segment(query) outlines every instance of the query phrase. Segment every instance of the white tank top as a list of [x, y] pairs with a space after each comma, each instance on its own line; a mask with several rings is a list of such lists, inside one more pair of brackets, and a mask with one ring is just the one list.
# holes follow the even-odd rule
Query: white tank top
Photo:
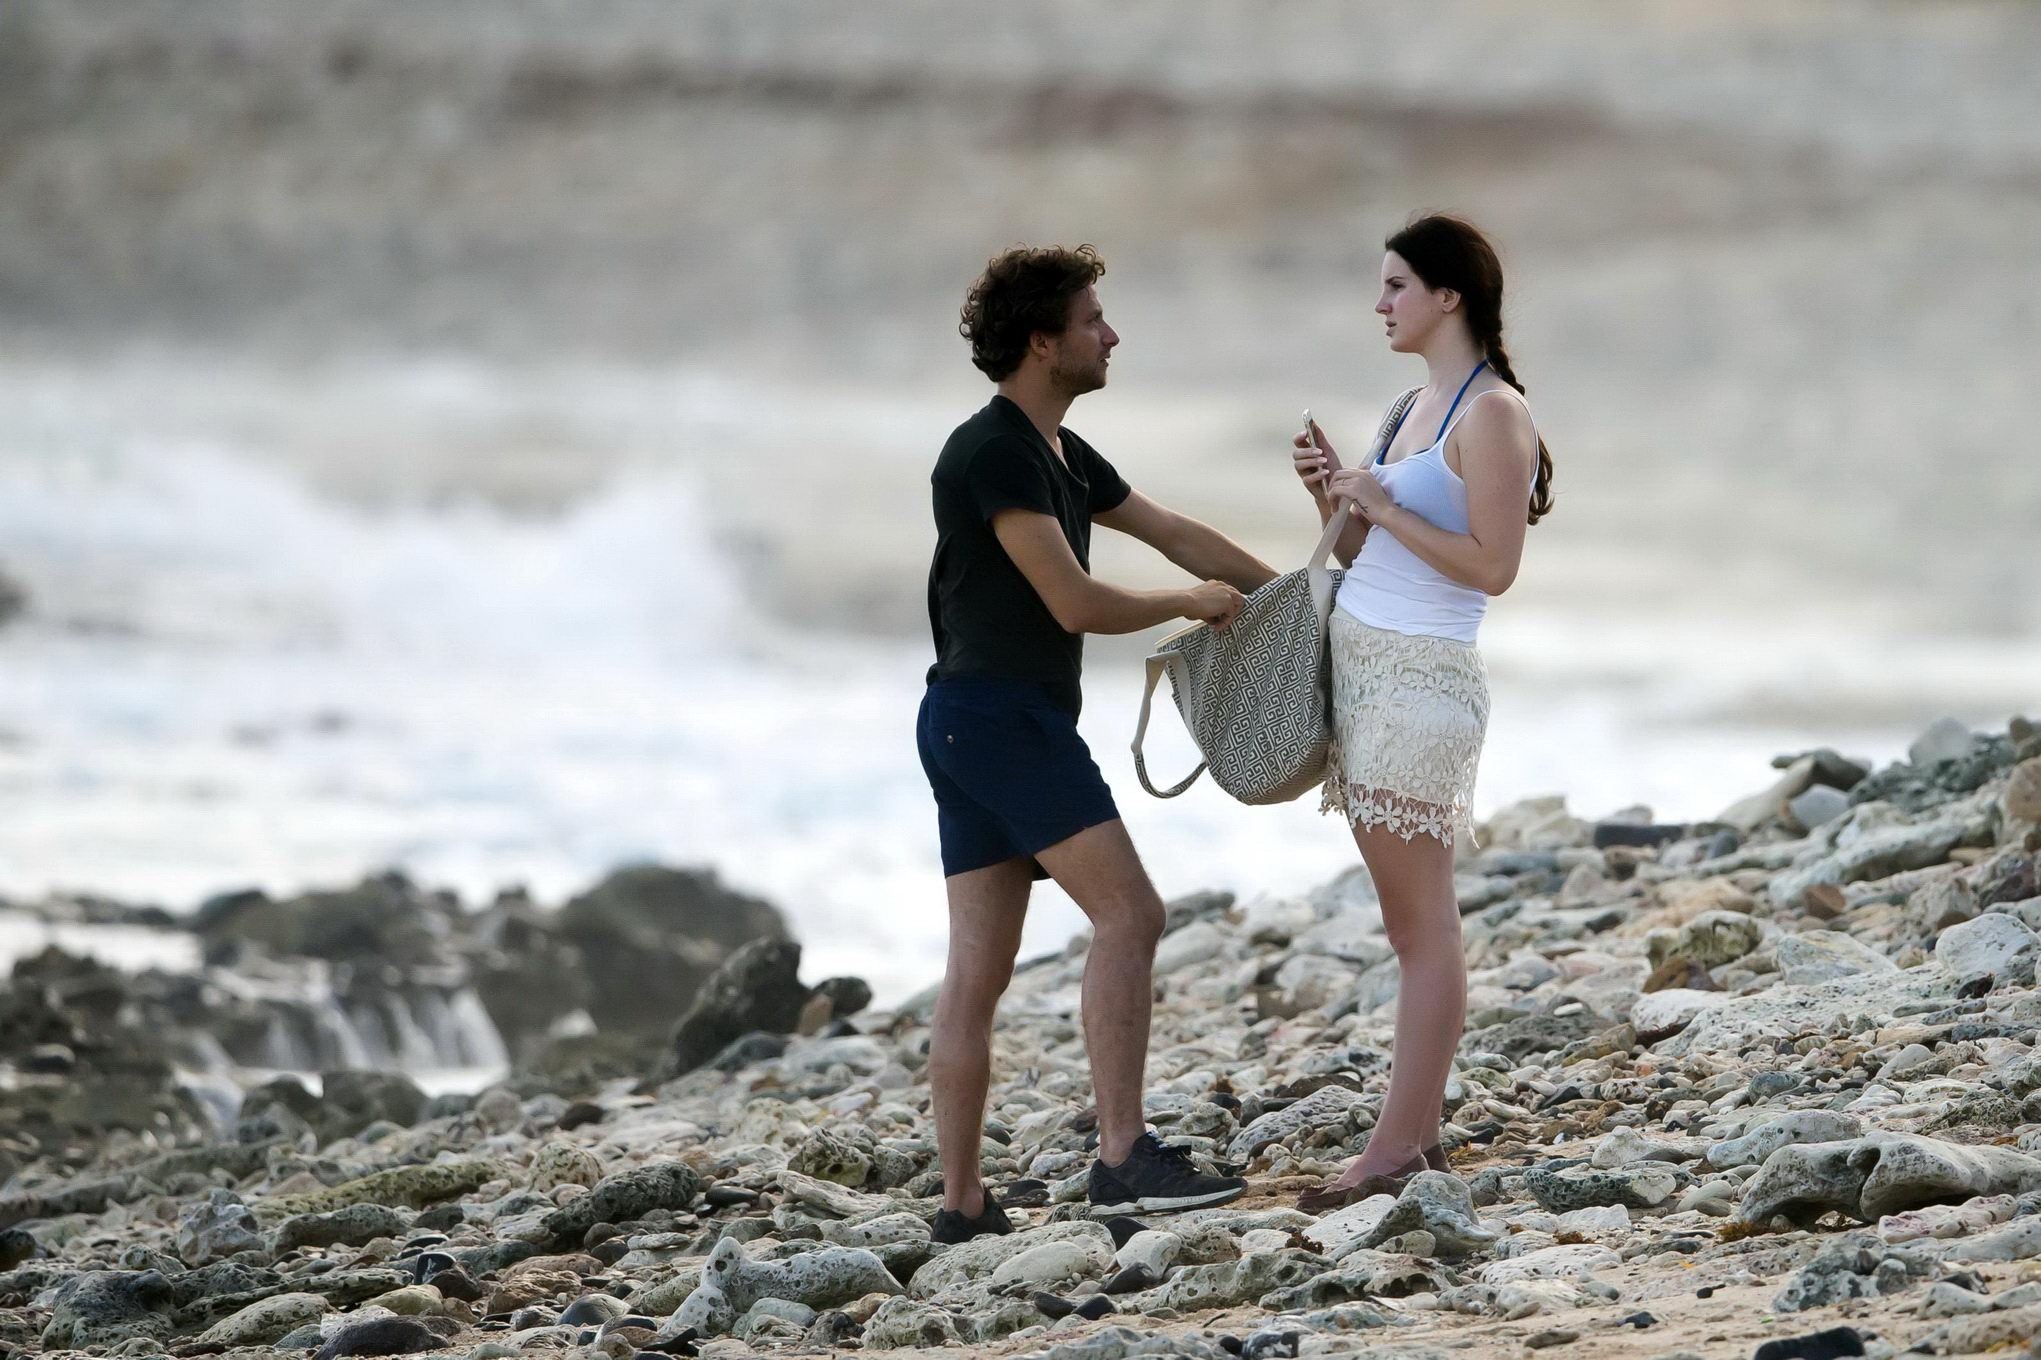
[[[1473, 644], [1490, 598], [1486, 593], [1452, 580], [1424, 561], [1385, 529], [1372, 528], [1351, 568], [1346, 571], [1336, 597], [1337, 607], [1370, 626], [1407, 634], [1435, 636]], [[1453, 428], [1485, 391], [1449, 420], [1431, 447], [1372, 469], [1394, 502], [1444, 530], [1463, 534], [1470, 531], [1465, 483], [1447, 464], [1443, 447]], [[1528, 414], [1528, 403], [1511, 388], [1496, 388], [1523, 403]]]

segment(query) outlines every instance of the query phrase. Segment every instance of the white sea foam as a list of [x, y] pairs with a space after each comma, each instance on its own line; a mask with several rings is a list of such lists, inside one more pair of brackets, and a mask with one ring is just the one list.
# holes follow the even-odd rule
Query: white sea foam
[[[33, 613], [0, 635], [0, 892], [90, 889], [185, 910], [214, 891], [253, 883], [284, 892], [394, 864], [477, 899], [512, 881], [558, 900], [626, 860], [704, 863], [784, 907], [808, 948], [808, 973], [859, 972], [893, 1000], [938, 975], [946, 924], [932, 810], [911, 741], [926, 645], [787, 628], [748, 611], [685, 472], [626, 472], [556, 517], [516, 517], [478, 502], [371, 510], [321, 497], [287, 473], [216, 447], [137, 443], [88, 459], [0, 455], [0, 541], [34, 592]], [[1893, 649], [1890, 637], [1665, 613], [1627, 628], [1568, 614], [1514, 612], [1505, 598], [1484, 635], [1497, 693], [1477, 811], [1532, 793], [1565, 790], [1587, 815], [1646, 799], [1664, 819], [1707, 816], [1763, 780], [1773, 752], [1818, 741], [1885, 758], [1903, 747], [1919, 694], [1945, 695], [1963, 717], [2000, 720], [2035, 667], [2030, 650], [1980, 641]], [[1352, 864], [1352, 845], [1308, 803], [1244, 810], [1205, 785], [1168, 804], [1140, 793], [1124, 750], [1138, 698], [1136, 672], [1108, 648], [1092, 664], [1083, 727], [1163, 892], [1225, 886], [1247, 894], [1298, 891]], [[1083, 919], [1062, 894], [1046, 888], [1026, 935], [1030, 951], [1057, 947]], [[1151, 744], [1152, 767], [1166, 774], [1194, 757], [1166, 716]]]

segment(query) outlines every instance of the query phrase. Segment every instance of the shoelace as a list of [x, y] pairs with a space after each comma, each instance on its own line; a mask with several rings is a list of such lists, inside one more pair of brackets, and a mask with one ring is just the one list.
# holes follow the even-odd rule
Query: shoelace
[[1145, 1134], [1142, 1141], [1148, 1144], [1152, 1155], [1185, 1173], [1200, 1174], [1193, 1161], [1190, 1149], [1186, 1146], [1166, 1144], [1153, 1134]]

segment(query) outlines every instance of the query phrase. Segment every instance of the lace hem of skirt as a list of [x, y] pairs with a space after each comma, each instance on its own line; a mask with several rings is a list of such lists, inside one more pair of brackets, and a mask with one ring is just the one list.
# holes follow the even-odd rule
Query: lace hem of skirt
[[1468, 810], [1451, 805], [1425, 801], [1387, 789], [1334, 778], [1329, 778], [1323, 787], [1320, 814], [1338, 811], [1353, 826], [1368, 828], [1385, 827], [1408, 843], [1420, 835], [1429, 835], [1451, 848], [1462, 828], [1472, 829]]

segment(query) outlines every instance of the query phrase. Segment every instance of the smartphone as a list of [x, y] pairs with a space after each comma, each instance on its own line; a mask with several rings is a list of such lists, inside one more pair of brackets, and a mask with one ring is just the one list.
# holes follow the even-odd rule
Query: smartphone
[[1309, 408], [1305, 408], [1302, 415], [1303, 427], [1303, 433], [1306, 440], [1307, 447], [1317, 447], [1312, 430], [1312, 418]]

